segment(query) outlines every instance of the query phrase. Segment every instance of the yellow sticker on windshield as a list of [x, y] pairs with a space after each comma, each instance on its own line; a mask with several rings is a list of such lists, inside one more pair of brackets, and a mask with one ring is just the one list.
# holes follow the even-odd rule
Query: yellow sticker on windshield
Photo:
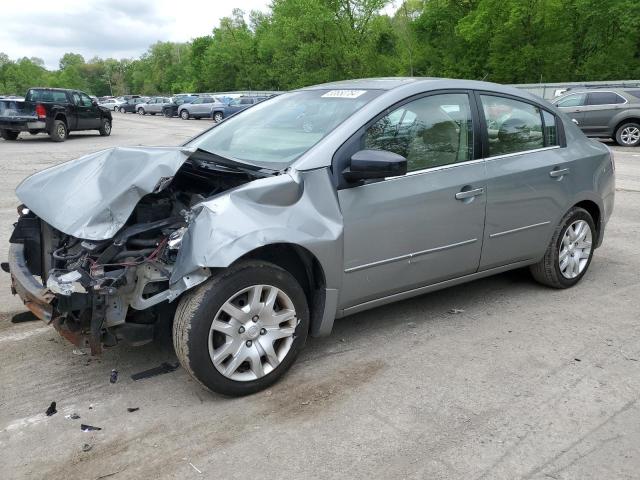
[[332, 90], [322, 95], [323, 98], [340, 98], [353, 99], [358, 97], [362, 95], [367, 92], [364, 90]]

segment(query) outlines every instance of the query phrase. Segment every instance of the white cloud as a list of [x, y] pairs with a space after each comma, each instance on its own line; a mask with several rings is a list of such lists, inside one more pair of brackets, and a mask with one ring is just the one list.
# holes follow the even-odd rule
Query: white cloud
[[195, 37], [209, 34], [223, 16], [229, 16], [234, 8], [240, 8], [248, 12], [252, 10], [267, 10], [270, 0], [236, 0], [232, 2], [223, 2], [219, 0], [155, 0], [57, 0], [53, 3], [49, 0], [3, 0], [1, 7], [2, 16], [0, 34], [0, 50], [14, 59], [26, 56], [43, 58], [48, 69], [57, 69], [60, 57], [67, 52], [80, 53], [87, 59], [95, 56], [121, 58], [139, 57], [155, 41], [187, 41]]

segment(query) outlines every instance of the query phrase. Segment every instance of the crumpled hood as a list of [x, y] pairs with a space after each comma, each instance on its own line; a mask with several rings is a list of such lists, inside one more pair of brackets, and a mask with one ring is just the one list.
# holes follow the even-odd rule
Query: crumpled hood
[[16, 188], [16, 196], [39, 217], [59, 231], [78, 238], [93, 240], [110, 239], [121, 229], [142, 197], [164, 188], [195, 149], [183, 147], [118, 147], [98, 152], [46, 169], [27, 178]]

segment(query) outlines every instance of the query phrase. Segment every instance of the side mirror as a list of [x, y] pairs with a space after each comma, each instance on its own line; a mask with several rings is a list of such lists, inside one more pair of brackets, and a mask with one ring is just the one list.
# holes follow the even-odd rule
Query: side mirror
[[378, 179], [395, 176], [400, 176], [406, 174], [407, 170], [407, 160], [402, 156], [392, 152], [380, 150], [361, 150], [352, 155], [350, 165], [343, 171], [343, 175], [346, 180], [350, 182], [355, 182], [368, 179]]

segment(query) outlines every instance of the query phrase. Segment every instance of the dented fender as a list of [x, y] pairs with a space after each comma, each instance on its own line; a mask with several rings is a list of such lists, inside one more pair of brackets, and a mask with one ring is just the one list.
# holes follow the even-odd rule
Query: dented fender
[[341, 286], [343, 258], [342, 241], [343, 229], [342, 216], [328, 170], [327, 168], [301, 172], [292, 169], [281, 175], [256, 180], [196, 205], [193, 209], [193, 216], [185, 233], [170, 281], [173, 284], [193, 272], [206, 268], [222, 268], [227, 267], [244, 255], [260, 247], [272, 244], [285, 243], [304, 247], [318, 259], [324, 271], [327, 288], [336, 289]]

